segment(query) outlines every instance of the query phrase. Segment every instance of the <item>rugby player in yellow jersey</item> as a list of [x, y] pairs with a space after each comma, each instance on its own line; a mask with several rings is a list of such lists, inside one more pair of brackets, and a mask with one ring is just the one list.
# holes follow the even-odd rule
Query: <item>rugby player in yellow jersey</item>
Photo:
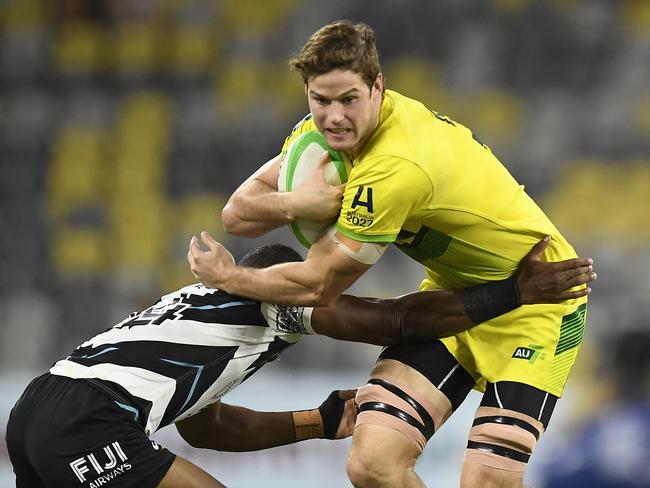
[[[576, 252], [493, 154], [464, 126], [394, 91], [385, 90], [372, 28], [342, 20], [317, 30], [290, 64], [302, 76], [311, 113], [289, 134], [281, 154], [264, 165], [235, 191], [222, 213], [224, 228], [234, 234], [254, 237], [299, 218], [326, 220], [339, 215], [334, 228], [311, 246], [306, 261], [279, 265], [261, 270], [237, 267], [228, 251], [204, 232], [200, 237], [209, 250], [205, 252], [194, 237], [187, 257], [194, 274], [207, 285], [252, 298], [297, 305], [329, 304], [368, 270], [391, 242], [425, 267], [422, 289], [464, 288], [483, 283], [503, 283], [503, 296], [513, 294], [508, 281], [519, 261], [543, 236], [552, 236], [545, 250], [546, 261], [562, 261], [567, 268], [584, 265], [589, 269], [575, 285], [594, 279], [589, 260], [576, 259]], [[359, 389], [356, 397], [360, 410], [348, 464], [348, 475], [355, 487], [424, 487], [413, 467], [427, 441], [461, 403], [472, 388], [485, 392], [470, 431], [461, 476], [461, 487], [519, 487], [534, 446], [546, 428], [576, 356], [583, 334], [588, 288], [578, 285], [559, 304], [527, 305], [454, 336], [431, 343], [386, 347], [378, 358], [367, 385]], [[277, 177], [283, 153], [298, 134], [317, 128], [332, 148], [346, 154], [349, 176], [346, 188], [328, 186], [317, 173], [300, 191], [277, 193]], [[490, 313], [492, 304], [478, 291], [465, 296], [465, 308], [478, 324]]]

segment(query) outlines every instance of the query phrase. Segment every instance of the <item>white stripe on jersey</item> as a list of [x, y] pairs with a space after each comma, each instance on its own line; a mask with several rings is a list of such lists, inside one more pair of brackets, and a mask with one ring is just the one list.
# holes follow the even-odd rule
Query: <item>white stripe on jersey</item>
[[174, 378], [170, 378], [142, 368], [119, 366], [108, 363], [94, 365], [89, 367], [67, 360], [59, 360], [50, 370], [51, 374], [77, 379], [84, 378], [89, 378], [109, 380], [118, 384], [134, 395], [152, 402], [152, 406], [145, 429], [148, 436], [158, 428], [166, 409], [176, 389], [176, 382]]
[[193, 406], [180, 416], [173, 420], [173, 423], [182, 420], [191, 416], [198, 412], [207, 406], [219, 400], [230, 391], [238, 386], [245, 378], [251, 369], [250, 365], [255, 361], [256, 357], [254, 356], [230, 361], [220, 376], [219, 380], [206, 390]]
[[[74, 379], [91, 378], [111, 381], [120, 385], [133, 395], [152, 402], [152, 407], [149, 414], [145, 430], [148, 435], [156, 431], [176, 390], [176, 380], [142, 368], [122, 366], [109, 363], [104, 363], [91, 366], [85, 366], [70, 360], [59, 360], [50, 370], [51, 374], [69, 377]], [[262, 344], [241, 345], [222, 373], [186, 413], [180, 416], [179, 419], [188, 417], [218, 400], [229, 391], [241, 383], [248, 373], [251, 364], [257, 360], [260, 355], [268, 350], [269, 343]]]
[[149, 324], [120, 328], [113, 328], [96, 336], [82, 344], [81, 347], [97, 347], [104, 344], [110, 344], [131, 341], [157, 341], [193, 345], [216, 346], [238, 346], [247, 344], [252, 345], [273, 342], [274, 338], [279, 337], [289, 343], [294, 343], [301, 338], [301, 334], [284, 332], [265, 327], [246, 325], [217, 324], [186, 320], [166, 320], [159, 324]]
[[[94, 337], [80, 346], [96, 348], [107, 345], [115, 345], [86, 358], [99, 358], [98, 363], [87, 366], [75, 361], [72, 356], [58, 362], [49, 370], [53, 374], [77, 379], [86, 378], [110, 381], [119, 385], [135, 397], [152, 402], [145, 427], [146, 434], [151, 434], [159, 428], [163, 419], [167, 422], [171, 415], [179, 415], [173, 421], [188, 417], [216, 401], [241, 382], [252, 370], [251, 365], [266, 352], [277, 337], [290, 344], [297, 342], [303, 335], [296, 332], [303, 326], [293, 325], [289, 319], [286, 330], [258, 325], [211, 323], [185, 319], [178, 314], [177, 318], [168, 318], [157, 324], [152, 322], [129, 325], [132, 317], [126, 319], [116, 326]], [[110, 363], [110, 353], [103, 356], [102, 352], [120, 349], [119, 344], [133, 343], [160, 342], [182, 346], [235, 347], [234, 354], [218, 377], [210, 377], [211, 384], [205, 382], [206, 376], [202, 376], [202, 391], [195, 392], [198, 397], [179, 412], [168, 412], [177, 387], [177, 379], [140, 367]], [[215, 294], [216, 290], [205, 288], [200, 285], [192, 285], [165, 296], [148, 311], [165, 311], [168, 306], [178, 305], [182, 294], [187, 296]], [[273, 312], [273, 306], [269, 306], [266, 311]], [[144, 349], [143, 360], [147, 359]], [[225, 306], [219, 303], [216, 308]], [[235, 301], [237, 305], [246, 304]]]

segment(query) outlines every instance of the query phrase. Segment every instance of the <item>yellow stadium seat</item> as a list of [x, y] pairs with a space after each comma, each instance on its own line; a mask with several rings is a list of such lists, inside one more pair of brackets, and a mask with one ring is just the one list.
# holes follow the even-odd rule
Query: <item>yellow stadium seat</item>
[[249, 0], [245, 1], [237, 0], [221, 0], [219, 13], [223, 16], [222, 25], [230, 27], [233, 32], [242, 33], [246, 35], [257, 34], [263, 35], [268, 33], [275, 27], [286, 19], [296, 6], [302, 3], [300, 0]]
[[224, 195], [212, 193], [198, 193], [189, 195], [177, 204], [174, 216], [175, 224], [174, 229], [176, 233], [186, 236], [188, 241], [191, 235], [199, 232], [200, 230], [207, 229], [211, 232], [217, 232], [212, 236], [226, 236], [220, 224], [220, 213], [227, 200]]
[[262, 96], [259, 91], [259, 86], [265, 82], [266, 63], [258, 60], [233, 59], [227, 66], [223, 66], [215, 80], [215, 91], [219, 108], [228, 119], [240, 120], [253, 105], [256, 99]]
[[385, 79], [388, 87], [396, 90], [420, 101], [432, 110], [440, 110], [440, 107], [448, 107], [444, 110], [451, 113], [449, 109], [451, 98], [441, 79], [438, 67], [428, 59], [412, 57], [403, 57], [387, 63], [384, 68]]
[[63, 129], [54, 143], [47, 181], [46, 203], [48, 215], [55, 220], [62, 220], [73, 208], [86, 205], [90, 202], [98, 202], [103, 203], [105, 199], [105, 188], [103, 184], [106, 176], [104, 164], [105, 136], [98, 130], [93, 128], [73, 126], [68, 126]]
[[169, 239], [168, 232], [169, 219], [166, 200], [164, 196], [151, 194], [144, 198], [134, 195], [130, 198], [116, 200], [111, 207], [111, 230], [110, 241], [114, 252], [115, 266], [122, 268], [132, 268], [140, 271], [144, 270], [153, 271], [167, 256], [168, 243]]
[[52, 263], [57, 274], [67, 277], [90, 276], [96, 276], [106, 271], [110, 258], [106, 244], [105, 236], [102, 230], [89, 228], [74, 228], [63, 226], [54, 229], [51, 236], [50, 250]]
[[133, 21], [120, 24], [118, 28], [114, 33], [114, 55], [115, 69], [120, 75], [138, 77], [151, 74], [158, 69], [161, 54], [160, 46], [165, 39], [161, 30], [157, 29], [153, 22], [137, 22]]
[[629, 32], [647, 37], [650, 37], [650, 2], [647, 0], [626, 0], [625, 2], [621, 2], [621, 16], [623, 24]]
[[288, 119], [288, 125], [291, 125], [301, 118], [309, 111], [307, 102], [304, 92], [304, 86], [301, 77], [296, 73], [287, 69], [285, 65], [281, 63], [271, 63], [265, 71], [265, 75], [268, 85], [270, 91], [268, 93], [269, 97], [275, 104], [278, 111], [278, 115]]
[[165, 180], [165, 165], [169, 147], [169, 135], [171, 114], [168, 99], [165, 95], [157, 92], [144, 91], [135, 93], [126, 99], [119, 113], [114, 156], [115, 172], [113, 184], [115, 192], [120, 195], [134, 191], [153, 191], [160, 192], [164, 190]]
[[35, 29], [39, 29], [43, 27], [47, 18], [47, 11], [44, 0], [7, 0], [2, 2], [2, 6], [0, 9], [0, 20], [2, 27], [8, 31], [14, 30]]
[[90, 75], [96, 71], [105, 55], [102, 51], [104, 45], [103, 40], [105, 33], [95, 24], [88, 22], [75, 22], [73, 23], [63, 24], [56, 36], [52, 49], [52, 56], [55, 65], [60, 73], [75, 75]]
[[623, 245], [632, 246], [647, 246], [650, 239], [650, 230], [647, 225], [648, 213], [648, 195], [650, 195], [650, 161], [620, 161], [580, 160], [567, 163], [558, 178], [555, 186], [543, 199], [542, 207], [560, 230], [570, 239], [579, 243], [594, 239], [614, 240]]
[[496, 139], [507, 141], [517, 137], [519, 131], [524, 124], [524, 111], [522, 103], [512, 94], [501, 90], [485, 90], [465, 99], [462, 112], [458, 115], [462, 122], [470, 127], [487, 140], [492, 141]]
[[188, 196], [173, 206], [166, 220], [169, 224], [166, 229], [170, 245], [170, 258], [163, 264], [165, 272], [162, 277], [162, 284], [165, 289], [174, 289], [195, 281], [189, 269], [186, 259], [187, 246], [192, 235], [198, 235], [203, 230], [207, 230], [213, 237], [221, 242], [227, 242], [229, 237], [223, 230], [220, 220], [220, 212], [226, 202], [226, 196], [212, 193], [197, 193]]
[[209, 73], [209, 70], [215, 61], [217, 53], [215, 37], [211, 27], [207, 25], [181, 25], [178, 26], [173, 35], [173, 40], [171, 48], [170, 63], [173, 70], [176, 74], [187, 76], [197, 76]]

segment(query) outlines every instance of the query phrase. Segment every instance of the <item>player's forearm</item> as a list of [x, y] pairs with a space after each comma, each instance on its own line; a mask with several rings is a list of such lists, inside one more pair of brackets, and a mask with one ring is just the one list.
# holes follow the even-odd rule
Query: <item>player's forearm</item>
[[518, 286], [513, 278], [468, 288], [460, 291], [448, 290], [435, 290], [412, 293], [401, 297], [388, 299], [368, 299], [345, 295], [341, 296], [333, 306], [315, 308], [311, 317], [311, 325], [316, 333], [342, 340], [388, 345], [399, 343], [428, 341], [457, 334], [466, 330], [477, 324], [513, 310], [520, 305]]
[[212, 440], [210, 448], [222, 451], [236, 452], [260, 450], [290, 444], [303, 439], [297, 439], [292, 412], [258, 412], [241, 407], [229, 406], [224, 405], [221, 422], [222, 428], [218, 436]]
[[462, 332], [480, 323], [490, 320], [513, 310], [521, 305], [520, 290], [515, 277], [503, 280], [487, 283], [459, 290], [433, 290], [414, 293], [398, 298], [393, 305], [393, 317], [397, 323], [395, 327], [399, 332], [400, 340], [406, 342], [416, 342], [430, 340], [437, 337], [445, 337]]
[[291, 222], [294, 218], [290, 208], [290, 193], [278, 193], [276, 189], [259, 180], [254, 179], [246, 183], [246, 185], [234, 193], [222, 211], [222, 223], [227, 233], [244, 237], [257, 237]]
[[312, 438], [322, 438], [324, 433], [320, 414], [318, 409], [292, 412], [260, 412], [242, 407], [220, 404], [218, 415], [201, 415], [203, 412], [180, 423], [177, 427], [184, 439], [193, 447], [233, 452], [255, 451], [285, 445]]
[[414, 293], [396, 299], [392, 307], [392, 313], [397, 341], [406, 342], [418, 342], [451, 336], [464, 331], [476, 325], [467, 314], [462, 298], [462, 293], [458, 291], [446, 290], [433, 290]]
[[334, 302], [343, 290], [353, 283], [353, 278], [333, 280], [313, 267], [307, 266], [305, 261], [295, 263], [285, 263], [262, 269], [236, 267], [223, 284], [217, 286], [231, 294], [262, 301], [288, 305], [305, 306], [327, 305]]
[[427, 341], [456, 334], [469, 328], [474, 325], [465, 312], [460, 293], [444, 290], [426, 292], [417, 292], [399, 298], [383, 299], [362, 298], [343, 294], [332, 307], [316, 307], [312, 313], [311, 325], [316, 333], [329, 336], [336, 339], [382, 345], [390, 345], [403, 342], [412, 342]]

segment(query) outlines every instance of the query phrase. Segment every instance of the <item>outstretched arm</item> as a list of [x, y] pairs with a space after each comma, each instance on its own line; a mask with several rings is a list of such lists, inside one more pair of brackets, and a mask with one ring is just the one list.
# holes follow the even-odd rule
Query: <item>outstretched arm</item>
[[[494, 283], [489, 283], [462, 290], [439, 290], [416, 292], [396, 298], [386, 299], [360, 298], [343, 294], [334, 305], [327, 307], [315, 307], [311, 319], [311, 325], [316, 333], [343, 340], [385, 345], [403, 342], [429, 341], [433, 339], [453, 335], [468, 329], [477, 324], [512, 310], [522, 304], [555, 303], [587, 295], [592, 290], [584, 285], [597, 277], [593, 271], [592, 260], [588, 258], [577, 258], [559, 262], [544, 262], [540, 259], [549, 241], [545, 239], [534, 246], [527, 256], [522, 259], [519, 270], [513, 278]], [[578, 291], [572, 288], [582, 286]]]
[[195, 236], [191, 239], [187, 257], [192, 273], [206, 286], [219, 289], [235, 295], [278, 304], [301, 305], [313, 306], [318, 305], [328, 305], [334, 303], [341, 293], [355, 282], [372, 265], [362, 263], [352, 257], [339, 246], [339, 242], [345, 242], [348, 250], [357, 251], [363, 244], [337, 233], [335, 241], [326, 232], [310, 247], [305, 261], [283, 263], [260, 269], [236, 265], [233, 257], [227, 249], [204, 231], [201, 235], [201, 240], [209, 250], [203, 251], [198, 240]]
[[260, 450], [314, 438], [341, 439], [351, 435], [355, 424], [357, 411], [354, 399], [357, 390], [333, 391], [320, 407], [311, 410], [280, 412], [261, 412], [237, 406], [233, 406], [218, 402], [198, 413], [176, 424], [178, 432], [193, 447], [235, 452]]

